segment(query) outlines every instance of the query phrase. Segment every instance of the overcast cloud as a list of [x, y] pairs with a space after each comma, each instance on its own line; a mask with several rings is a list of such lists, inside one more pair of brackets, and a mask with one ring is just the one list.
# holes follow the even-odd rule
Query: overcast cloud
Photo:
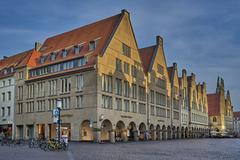
[[1, 41], [0, 46], [0, 57], [7, 55], [11, 55], [32, 48], [35, 41], [43, 42], [45, 38], [56, 34], [61, 33], [86, 24], [120, 13], [123, 8], [127, 9], [131, 13], [131, 18], [139, 47], [144, 47], [154, 44], [156, 35], [161, 35], [164, 39], [164, 48], [169, 66], [174, 62], [178, 63], [180, 75], [182, 68], [186, 68], [189, 74], [192, 72], [196, 73], [198, 82], [206, 81], [208, 93], [215, 92], [217, 75], [223, 76], [225, 83], [225, 88], [230, 90], [235, 110], [240, 110], [240, 88], [239, 84], [240, 76], [240, 50], [239, 46], [240, 40], [240, 1], [236, 0], [200, 0], [188, 0], [183, 1], [179, 0], [171, 1], [158, 0], [152, 1], [123, 0], [119, 1], [106, 1], [50, 0], [33, 1], [21, 0], [0, 1], [0, 37]]

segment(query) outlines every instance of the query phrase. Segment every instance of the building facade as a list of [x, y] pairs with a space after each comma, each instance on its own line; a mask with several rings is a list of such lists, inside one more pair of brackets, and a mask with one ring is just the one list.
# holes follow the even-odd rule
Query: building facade
[[237, 112], [233, 112], [233, 117], [234, 115], [233, 120], [233, 124], [234, 136], [236, 137], [240, 137], [240, 112], [239, 111]]
[[0, 119], [0, 133], [4, 133], [5, 137], [13, 138], [14, 134], [14, 123], [15, 95], [15, 78], [14, 74], [16, 69], [16, 66], [23, 60], [24, 60], [28, 53], [24, 52], [25, 53], [20, 53], [10, 57], [5, 57], [1, 60], [0, 61], [0, 106], [1, 110]]
[[193, 138], [203, 137], [208, 136], [209, 131], [208, 128], [208, 105], [206, 87], [206, 83], [204, 82], [201, 84], [196, 84], [196, 75], [193, 73], [191, 73], [191, 75], [187, 77], [188, 81], [188, 94], [189, 114], [189, 128], [190, 132], [189, 136]]
[[125, 9], [119, 14], [96, 22], [46, 39], [43, 44], [36, 43], [34, 49], [27, 51], [27, 56], [15, 66], [14, 79], [15, 77], [15, 96], [14, 127], [15, 131], [13, 135], [16, 138], [22, 138], [26, 139], [40, 137], [52, 138], [56, 137], [56, 125], [53, 121], [52, 111], [56, 106], [57, 101], [62, 101], [61, 118], [61, 133], [68, 136], [71, 141], [94, 141], [99, 142], [105, 140], [113, 142], [117, 141], [140, 140], [156, 140], [175, 139], [193, 137], [199, 137], [207, 135], [208, 121], [207, 115], [208, 115], [206, 95], [206, 83], [196, 85], [194, 73], [188, 77], [185, 69], [183, 70], [182, 77], [179, 78], [177, 64], [167, 67], [167, 63], [163, 47], [163, 40], [160, 36], [156, 36], [156, 43], [152, 46], [139, 49], [134, 33], [130, 18], [130, 14]]
[[187, 137], [190, 135], [188, 134], [189, 128], [189, 109], [188, 92], [188, 86], [187, 73], [186, 69], [183, 69], [182, 71], [182, 75], [183, 76], [179, 77], [179, 90], [181, 113], [181, 130], [183, 130], [182, 133], [182, 137], [188, 138]]
[[208, 99], [209, 115], [209, 123], [211, 131], [211, 135], [214, 136], [225, 136], [232, 135], [233, 133], [233, 107], [231, 103], [231, 100], [230, 93], [228, 90], [225, 96], [224, 80], [222, 78], [218, 77], [217, 84], [216, 93], [210, 94], [207, 95]]

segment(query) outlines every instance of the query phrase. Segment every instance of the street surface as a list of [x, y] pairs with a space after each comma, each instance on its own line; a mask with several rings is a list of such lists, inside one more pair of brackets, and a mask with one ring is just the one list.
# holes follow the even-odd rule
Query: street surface
[[46, 152], [38, 148], [31, 149], [26, 146], [17, 146], [13, 147], [5, 146], [0, 146], [0, 160], [45, 160], [43, 159], [50, 160], [146, 160], [209, 160], [240, 160], [240, 139], [186, 139], [184, 140], [154, 141], [142, 142], [132, 142], [111, 144], [109, 143], [100, 144], [92, 143], [84, 143], [74, 142], [70, 143], [69, 151], [64, 151]]

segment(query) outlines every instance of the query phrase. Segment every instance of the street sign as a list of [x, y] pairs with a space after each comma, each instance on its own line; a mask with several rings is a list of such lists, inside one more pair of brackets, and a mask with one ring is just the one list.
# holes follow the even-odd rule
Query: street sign
[[53, 109], [53, 121], [54, 123], [58, 123], [59, 117], [59, 112], [60, 114], [59, 109]]

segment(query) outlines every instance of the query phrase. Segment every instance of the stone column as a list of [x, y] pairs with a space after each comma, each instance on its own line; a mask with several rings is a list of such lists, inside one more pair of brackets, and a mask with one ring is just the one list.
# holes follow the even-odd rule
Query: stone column
[[49, 125], [47, 124], [44, 125], [45, 129], [45, 133], [44, 134], [45, 138], [49, 138], [50, 135], [49, 130]]
[[159, 140], [163, 140], [162, 133], [162, 131], [159, 131]]
[[35, 123], [33, 126], [33, 131], [34, 129], [33, 133], [33, 137], [36, 138], [38, 137], [38, 127]]
[[94, 135], [94, 142], [99, 143], [101, 143], [101, 130], [96, 129], [93, 133]]
[[153, 141], [154, 140], [155, 141], [157, 137], [157, 135], [156, 130], [151, 131], [153, 132], [153, 137], [151, 137]]
[[181, 139], [185, 139], [185, 133], [183, 131]]
[[134, 141], [138, 141], [139, 140], [138, 137], [138, 131], [136, 131], [138, 130], [134, 131]]
[[115, 131], [113, 130], [111, 131], [110, 132], [110, 141], [111, 143], [115, 143]]
[[25, 125], [23, 125], [23, 139], [27, 139], [27, 126]]

